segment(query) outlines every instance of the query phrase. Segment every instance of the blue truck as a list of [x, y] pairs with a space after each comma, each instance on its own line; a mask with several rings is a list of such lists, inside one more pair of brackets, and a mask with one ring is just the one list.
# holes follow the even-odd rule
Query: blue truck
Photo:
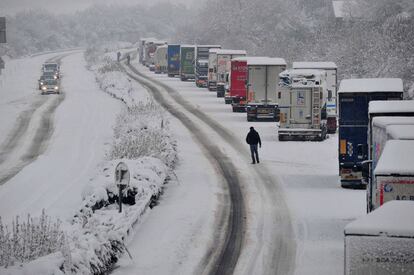
[[369, 102], [375, 100], [402, 100], [403, 96], [403, 87], [401, 79], [376, 78], [370, 79], [346, 79], [341, 81], [340, 87], [338, 92], [339, 96], [339, 144], [338, 148], [339, 168], [339, 173], [342, 187], [359, 188], [366, 188], [366, 183], [362, 179], [362, 163], [368, 159], [368, 127], [369, 123], [368, 108]]
[[167, 60], [168, 66], [168, 76], [170, 77], [174, 77], [180, 75], [180, 45], [176, 44], [169, 44], [168, 47], [167, 51], [168, 61]]

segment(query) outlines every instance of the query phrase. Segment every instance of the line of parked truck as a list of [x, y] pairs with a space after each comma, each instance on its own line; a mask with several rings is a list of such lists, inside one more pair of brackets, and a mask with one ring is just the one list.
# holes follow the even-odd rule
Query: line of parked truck
[[[165, 73], [172, 77], [178, 76], [183, 81], [194, 80], [197, 87], [204, 87], [222, 97], [225, 104], [231, 104], [233, 112], [245, 112], [247, 121], [267, 120], [279, 122], [278, 136], [280, 141], [291, 140], [324, 140], [328, 134], [338, 132], [338, 151], [339, 173], [342, 187], [367, 188], [367, 216], [348, 225], [345, 230], [346, 256], [345, 274], [412, 274], [414, 270], [414, 242], [408, 240], [414, 240], [414, 218], [406, 209], [414, 209], [414, 202], [407, 204], [391, 203], [382, 211], [373, 211], [390, 202], [414, 200], [414, 100], [404, 100], [403, 82], [399, 78], [343, 79], [338, 87], [338, 75], [336, 63], [330, 62], [294, 62], [288, 70], [286, 61], [282, 58], [270, 57], [249, 57], [246, 51], [222, 49], [220, 45], [187, 45], [171, 44], [153, 39], [141, 39], [139, 51], [140, 62], [157, 73]], [[411, 223], [406, 223], [401, 227], [382, 221], [392, 218], [396, 210], [402, 219], [411, 219]], [[387, 253], [382, 253], [377, 246], [369, 244], [385, 241], [390, 249]], [[365, 250], [364, 254], [358, 253], [361, 244]], [[378, 240], [385, 236], [393, 238]], [[377, 259], [384, 259], [385, 263]]]
[[328, 133], [335, 133], [337, 128], [337, 66], [332, 62], [294, 62], [292, 69], [287, 70], [287, 63], [283, 58], [271, 57], [248, 57], [246, 51], [240, 50], [222, 49], [220, 45], [188, 45], [172, 44], [154, 39], [147, 38], [140, 40], [139, 59], [142, 64], [147, 66], [156, 73], [164, 73], [171, 77], [179, 76], [182, 81], [193, 80], [197, 87], [204, 87], [211, 91], [216, 92], [217, 97], [224, 97], [224, 103], [231, 104], [233, 112], [245, 112], [247, 121], [257, 121], [261, 120], [280, 121], [279, 140], [324, 140]]
[[216, 92], [217, 97], [224, 97], [224, 104], [231, 104], [233, 112], [245, 112], [247, 121], [269, 120], [279, 122], [278, 136], [280, 141], [291, 140], [323, 140], [339, 128], [338, 157], [341, 182], [342, 187], [366, 187], [367, 181], [363, 179], [363, 162], [369, 160], [369, 126], [368, 105], [370, 101], [383, 100], [403, 100], [403, 84], [401, 79], [342, 79], [338, 90], [338, 75], [336, 63], [330, 62], [294, 62], [288, 70], [286, 61], [282, 58], [272, 57], [249, 57], [246, 51], [222, 49], [220, 45], [187, 45], [173, 44], [153, 39], [141, 39], [139, 50], [140, 62], [158, 73], [165, 73], [172, 77], [178, 76], [183, 81], [194, 80], [197, 86]]

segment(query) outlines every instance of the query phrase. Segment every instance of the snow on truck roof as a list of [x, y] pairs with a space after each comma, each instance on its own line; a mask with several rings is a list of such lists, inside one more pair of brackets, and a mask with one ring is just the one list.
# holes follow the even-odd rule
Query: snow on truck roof
[[402, 79], [396, 78], [372, 78], [368, 79], [345, 79], [341, 81], [338, 93], [359, 93], [380, 92], [403, 92], [403, 84]]
[[389, 175], [393, 174], [410, 175], [414, 175], [414, 140], [388, 140], [385, 146], [380, 158], [374, 171], [374, 175]]
[[396, 140], [414, 140], [414, 124], [409, 124], [411, 125], [390, 125], [386, 127], [386, 131], [387, 135], [391, 137], [391, 139]]
[[383, 101], [370, 101], [369, 104], [369, 114], [380, 113], [414, 113], [414, 100], [391, 100], [387, 101], [385, 100]]
[[333, 62], [293, 62], [292, 64], [292, 68], [295, 69], [337, 69], [337, 65]]
[[279, 66], [283, 65], [287, 65], [286, 61], [282, 58], [270, 57], [236, 57], [238, 58], [234, 58], [231, 60], [238, 61], [247, 61], [247, 64], [250, 65], [279, 65]]
[[223, 49], [212, 49], [209, 51], [214, 50], [215, 52], [215, 53], [219, 54], [223, 54], [240, 55], [246, 55], [246, 51], [244, 50], [239, 50]]
[[401, 201], [393, 200], [386, 203], [376, 210], [348, 224], [345, 228], [345, 235], [353, 235], [382, 236], [384, 235], [390, 237], [414, 237], [414, 201]]
[[326, 72], [322, 70], [310, 69], [288, 69], [286, 70], [285, 70], [278, 75], [281, 77], [308, 77], [317, 76], [321, 77], [326, 74]]
[[379, 117], [374, 117], [372, 120], [372, 125], [379, 127], [384, 128], [390, 125], [414, 125], [414, 117], [410, 116], [377, 116]]

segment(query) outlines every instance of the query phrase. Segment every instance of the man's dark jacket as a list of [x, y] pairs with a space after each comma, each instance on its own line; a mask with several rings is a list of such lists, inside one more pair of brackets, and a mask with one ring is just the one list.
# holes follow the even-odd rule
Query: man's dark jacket
[[247, 135], [246, 140], [246, 142], [250, 145], [255, 145], [259, 144], [261, 147], [261, 140], [259, 134], [253, 129], [251, 129]]

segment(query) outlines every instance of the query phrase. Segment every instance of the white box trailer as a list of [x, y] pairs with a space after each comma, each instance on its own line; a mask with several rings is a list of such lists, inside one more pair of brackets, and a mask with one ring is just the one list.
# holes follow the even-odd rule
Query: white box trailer
[[344, 231], [345, 237], [345, 275], [365, 275], [369, 274], [382, 275], [396, 274], [401, 275], [405, 275], [414, 274], [414, 202], [408, 201], [392, 201], [385, 204], [378, 209], [352, 222], [346, 226]]
[[208, 90], [210, 91], [214, 91], [216, 90], [217, 78], [217, 57], [218, 59], [217, 52], [220, 50], [217, 48], [211, 48], [213, 49], [209, 49], [208, 66], [207, 86]]
[[225, 93], [226, 86], [228, 87], [229, 80], [229, 76], [231, 69], [231, 60], [234, 58], [246, 56], [246, 51], [241, 50], [220, 49], [216, 51], [217, 58], [216, 71], [216, 83], [217, 97], [224, 97]]
[[337, 126], [337, 119], [338, 115], [337, 108], [337, 98], [338, 82], [337, 65], [333, 62], [292, 62], [292, 69], [311, 69], [324, 70], [326, 73], [326, 82], [327, 96], [326, 103], [327, 123], [327, 127], [328, 133], [335, 133]]
[[155, 52], [154, 60], [155, 66], [155, 73], [167, 73], [168, 66], [167, 61], [167, 52], [168, 46], [166, 45], [161, 45], [163, 46], [158, 46]]
[[326, 118], [326, 72], [322, 70], [302, 69], [291, 69], [280, 73], [280, 86], [284, 87], [281, 91], [280, 102], [280, 124], [278, 134], [280, 141], [291, 140], [323, 140], [327, 137]]
[[368, 160], [363, 162], [362, 168], [363, 174], [363, 181], [367, 183], [367, 210], [368, 212], [373, 210], [373, 203], [375, 191], [374, 185], [372, 181], [374, 176], [373, 172], [381, 155], [383, 149], [388, 138], [386, 131], [386, 127], [392, 125], [405, 125], [413, 124], [414, 120], [414, 101], [410, 100], [391, 100], [387, 101], [373, 101], [369, 102], [368, 113], [368, 118], [369, 120], [367, 137], [368, 151]]
[[247, 121], [262, 120], [279, 121], [278, 96], [280, 88], [278, 84], [279, 80], [279, 74], [286, 69], [286, 61], [282, 58], [258, 57], [246, 57], [248, 69], [247, 84], [247, 104], [246, 108], [247, 116]]
[[388, 201], [395, 200], [414, 200], [414, 140], [388, 140], [373, 172], [372, 187], [374, 191], [372, 198], [372, 210], [378, 208]]

